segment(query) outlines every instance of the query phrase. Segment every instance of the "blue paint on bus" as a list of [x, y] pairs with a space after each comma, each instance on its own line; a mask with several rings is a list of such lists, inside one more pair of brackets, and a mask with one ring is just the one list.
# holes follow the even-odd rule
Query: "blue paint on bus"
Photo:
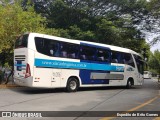
[[74, 62], [64, 61], [56, 60], [40, 59], [36, 58], [35, 61], [34, 65], [37, 67], [42, 67], [55, 68], [70, 69], [79, 69], [92, 70], [111, 71], [118, 72], [122, 72], [124, 71], [124, 67], [122, 66], [116, 66], [108, 64], [91, 63], [83, 62]]
[[79, 76], [80, 76], [82, 84], [109, 84], [109, 80], [107, 79], [92, 79], [91, 77], [91, 73], [95, 72], [96, 73], [109, 73], [109, 71], [100, 71], [86, 70], [80, 70]]

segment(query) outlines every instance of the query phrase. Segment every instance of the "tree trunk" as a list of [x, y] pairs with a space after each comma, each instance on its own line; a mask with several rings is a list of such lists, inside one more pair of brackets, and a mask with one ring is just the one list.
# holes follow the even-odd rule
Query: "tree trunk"
[[9, 80], [10, 77], [13, 76], [14, 69], [13, 65], [12, 68], [11, 72], [8, 76], [6, 79], [5, 77], [6, 81], [5, 79], [5, 84], [8, 84]]

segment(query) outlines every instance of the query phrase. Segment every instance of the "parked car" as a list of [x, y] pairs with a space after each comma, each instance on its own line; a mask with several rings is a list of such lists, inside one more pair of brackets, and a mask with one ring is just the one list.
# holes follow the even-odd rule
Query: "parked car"
[[144, 71], [144, 72], [143, 76], [144, 74], [144, 79], [151, 79], [152, 75], [153, 74], [149, 71]]

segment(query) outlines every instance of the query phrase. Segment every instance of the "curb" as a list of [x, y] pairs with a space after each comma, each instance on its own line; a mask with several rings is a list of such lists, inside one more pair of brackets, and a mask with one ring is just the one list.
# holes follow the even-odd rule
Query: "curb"
[[157, 84], [160, 85], [160, 80], [156, 79], [158, 78], [153, 78], [154, 82], [155, 80]]
[[2, 84], [1, 83], [0, 88], [12, 88], [23, 87], [21, 86], [20, 86], [12, 84]]

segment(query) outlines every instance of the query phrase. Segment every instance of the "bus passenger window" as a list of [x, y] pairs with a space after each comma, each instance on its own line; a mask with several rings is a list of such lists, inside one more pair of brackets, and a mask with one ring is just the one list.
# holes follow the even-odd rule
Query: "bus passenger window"
[[35, 37], [35, 43], [37, 52], [38, 52], [42, 54], [47, 55], [47, 49], [45, 49], [45, 43], [43, 38], [39, 37]]
[[80, 59], [85, 60], [87, 59], [85, 51], [81, 46], [80, 51]]
[[70, 43], [67, 44], [68, 47], [67, 48], [68, 58], [77, 59], [78, 57], [79, 45]]
[[108, 50], [104, 49], [102, 49], [98, 48], [97, 51], [97, 58], [96, 59], [97, 61], [108, 62], [110, 61], [110, 54]]
[[61, 43], [60, 50], [60, 57], [64, 57], [67, 58], [67, 45], [65, 43]]
[[112, 51], [112, 63], [120, 63], [119, 59], [120, 55], [118, 52], [114, 51]]
[[70, 58], [74, 58], [73, 59], [75, 58], [75, 53], [70, 53], [72, 54], [68, 54], [69, 59]]
[[118, 63], [118, 60], [116, 59], [112, 59], [113, 64], [114, 63]]
[[53, 46], [52, 46], [50, 43], [48, 47], [49, 51], [49, 55], [52, 56], [53, 56], [55, 51]]
[[93, 60], [94, 62], [95, 58], [95, 54], [96, 48], [88, 46], [86, 46], [82, 45], [80, 49], [80, 59], [87, 60]]
[[97, 57], [97, 60], [100, 61], [104, 61], [104, 57], [102, 55], [101, 57]]
[[131, 55], [132, 54], [126, 53], [124, 53], [124, 60], [123, 58], [124, 64], [125, 64], [129, 65], [133, 67], [135, 67], [133, 59]]
[[80, 59], [84, 60], [88, 59], [86, 57], [86, 55], [80, 55]]
[[62, 51], [61, 53], [61, 57], [65, 57], [66, 59], [67, 55], [67, 52], [66, 51]]
[[59, 56], [58, 47], [58, 42], [54, 41], [50, 41], [46, 44], [48, 44], [48, 48], [47, 48], [49, 52], [49, 56], [59, 57], [57, 56]]
[[50, 39], [43, 38], [39, 37], [35, 37], [35, 43], [37, 51], [42, 54], [50, 56], [58, 57], [59, 56], [58, 47], [59, 43], [57, 41]]

